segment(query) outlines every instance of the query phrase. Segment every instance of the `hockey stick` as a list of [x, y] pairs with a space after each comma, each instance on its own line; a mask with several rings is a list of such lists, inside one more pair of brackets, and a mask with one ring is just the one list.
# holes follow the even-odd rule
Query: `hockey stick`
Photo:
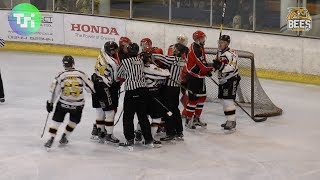
[[[242, 111], [246, 113], [253, 121], [258, 122], [262, 122], [267, 120], [267, 117], [254, 117], [254, 115], [252, 116], [240, 105], [237, 101], [233, 100], [236, 104], [236, 105], [242, 109]], [[218, 86], [219, 86], [217, 82], [211, 77], [208, 78], [210, 79]]]
[[120, 120], [122, 115], [123, 115], [124, 111], [122, 108], [121, 114], [120, 114], [118, 119], [116, 123], [113, 125], [116, 126], [119, 121]]
[[[41, 139], [43, 137], [45, 129], [46, 129], [47, 123], [50, 113], [49, 111], [47, 115], [47, 116], [43, 130], [42, 134], [41, 135]], [[51, 102], [53, 103], [55, 102], [53, 102], [56, 88], [57, 82], [56, 83], [53, 90], [51, 98]]]
[[167, 109], [167, 114], [168, 116], [172, 116], [172, 112], [159, 100], [155, 97], [152, 98], [157, 101], [166, 111]]
[[195, 94], [193, 92], [186, 87], [180, 83], [176, 81], [170, 77], [168, 78], [180, 87], [186, 91], [191, 94]]
[[220, 31], [219, 40], [221, 38], [222, 34], [223, 27], [225, 14], [226, 10], [226, 1], [228, 0], [224, 0], [223, 9], [222, 13], [222, 17], [220, 27]]
[[45, 123], [41, 136], [41, 139], [43, 137], [46, 127], [47, 123], [50, 113], [48, 112]]

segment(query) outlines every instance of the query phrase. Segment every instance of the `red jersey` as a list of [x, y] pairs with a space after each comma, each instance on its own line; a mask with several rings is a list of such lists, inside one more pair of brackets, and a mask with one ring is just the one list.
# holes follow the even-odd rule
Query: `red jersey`
[[194, 77], [199, 78], [204, 78], [208, 71], [212, 71], [213, 69], [212, 67], [208, 67], [208, 64], [206, 60], [206, 56], [205, 54], [204, 47], [199, 45], [195, 43], [192, 43], [188, 55], [187, 60], [187, 64], [186, 69], [188, 73]]

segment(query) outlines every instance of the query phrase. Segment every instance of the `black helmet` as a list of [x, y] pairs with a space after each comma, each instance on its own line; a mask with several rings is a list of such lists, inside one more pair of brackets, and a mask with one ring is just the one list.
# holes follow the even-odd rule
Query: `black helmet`
[[119, 47], [116, 42], [112, 41], [109, 41], [105, 43], [104, 46], [105, 52], [109, 55], [110, 55], [112, 50], [116, 51], [116, 49], [117, 51]]
[[224, 41], [225, 41], [229, 43], [230, 43], [230, 36], [228, 35], [223, 35], [218, 39]]
[[175, 52], [176, 50], [175, 54], [176, 56], [181, 57], [182, 54], [188, 54], [189, 50], [186, 46], [180, 43], [176, 43], [174, 46]]
[[135, 57], [138, 55], [139, 49], [139, 45], [137, 43], [133, 43], [129, 45], [128, 48], [128, 55], [131, 57]]
[[62, 61], [64, 68], [73, 68], [74, 64], [75, 64], [74, 59], [72, 56], [68, 55], [67, 55], [63, 57]]

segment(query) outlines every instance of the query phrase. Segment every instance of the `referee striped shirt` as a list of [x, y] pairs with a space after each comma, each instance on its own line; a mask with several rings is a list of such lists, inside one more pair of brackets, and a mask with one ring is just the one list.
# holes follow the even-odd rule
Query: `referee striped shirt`
[[171, 74], [171, 75], [170, 79], [167, 80], [166, 85], [167, 86], [175, 87], [179, 87], [179, 85], [181, 82], [181, 73], [183, 68], [185, 64], [185, 60], [180, 57], [172, 56], [167, 56], [160, 54], [153, 54], [153, 57], [157, 60], [163, 63], [167, 68]]
[[136, 57], [130, 57], [132, 58], [127, 58], [122, 60], [120, 67], [118, 71], [118, 77], [125, 79], [125, 89], [126, 91], [130, 90], [134, 90], [139, 88], [146, 87], [146, 82], [144, 72], [144, 64], [142, 60], [140, 58]]

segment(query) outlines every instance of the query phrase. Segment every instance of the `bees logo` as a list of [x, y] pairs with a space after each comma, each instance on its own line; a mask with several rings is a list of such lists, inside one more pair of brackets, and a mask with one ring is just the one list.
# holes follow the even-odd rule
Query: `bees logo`
[[289, 29], [293, 31], [307, 31], [311, 30], [312, 26], [312, 19], [307, 9], [303, 7], [292, 7], [294, 8], [289, 8], [289, 12], [287, 16], [287, 17], [288, 24], [287, 22], [288, 29]]

